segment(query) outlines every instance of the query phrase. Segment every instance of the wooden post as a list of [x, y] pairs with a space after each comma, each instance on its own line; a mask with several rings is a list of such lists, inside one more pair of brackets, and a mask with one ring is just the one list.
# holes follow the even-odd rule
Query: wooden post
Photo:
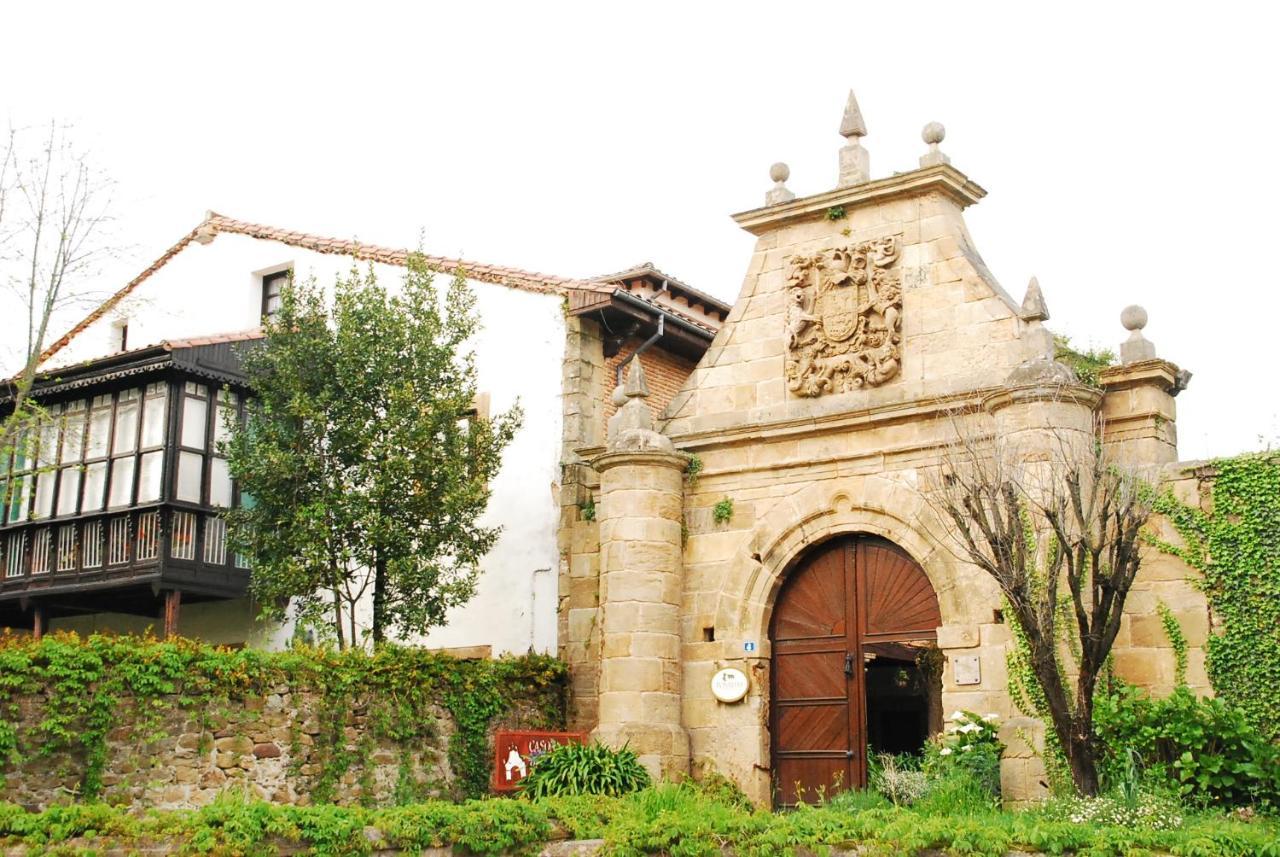
[[165, 591], [163, 614], [163, 635], [166, 640], [177, 635], [181, 598], [181, 592], [177, 590]]
[[45, 616], [43, 606], [32, 606], [32, 634], [35, 641], [41, 640], [45, 629]]

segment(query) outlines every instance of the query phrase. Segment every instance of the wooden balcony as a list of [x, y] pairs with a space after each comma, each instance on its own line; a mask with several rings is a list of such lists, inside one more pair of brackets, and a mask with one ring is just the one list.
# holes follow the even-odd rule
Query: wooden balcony
[[64, 520], [40, 521], [0, 528], [0, 624], [37, 627], [52, 617], [91, 613], [114, 612], [169, 618], [176, 624], [177, 603], [243, 597], [248, 589], [249, 569], [227, 546], [225, 521], [214, 510], [160, 504]]

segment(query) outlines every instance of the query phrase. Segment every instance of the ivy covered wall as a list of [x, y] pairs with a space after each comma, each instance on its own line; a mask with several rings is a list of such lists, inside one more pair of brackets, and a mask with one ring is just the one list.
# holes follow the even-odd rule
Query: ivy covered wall
[[1156, 540], [1158, 547], [1198, 570], [1203, 577], [1201, 587], [1212, 611], [1215, 632], [1207, 639], [1205, 663], [1210, 682], [1218, 695], [1247, 714], [1252, 723], [1274, 740], [1280, 740], [1280, 453], [1266, 452], [1216, 460], [1200, 470], [1200, 503], [1174, 492], [1165, 493], [1158, 507], [1172, 525], [1172, 534]]
[[404, 803], [429, 797], [479, 796], [488, 790], [492, 733], [498, 728], [561, 728], [567, 673], [561, 661], [543, 656], [464, 661], [422, 650], [386, 647], [373, 654], [306, 649], [272, 652], [222, 649], [184, 640], [170, 641], [97, 635], [84, 639], [68, 634], [43, 638], [0, 637], [0, 799], [33, 808], [91, 798], [146, 806], [181, 807], [204, 805], [230, 786], [279, 804], [333, 803], [370, 806]]

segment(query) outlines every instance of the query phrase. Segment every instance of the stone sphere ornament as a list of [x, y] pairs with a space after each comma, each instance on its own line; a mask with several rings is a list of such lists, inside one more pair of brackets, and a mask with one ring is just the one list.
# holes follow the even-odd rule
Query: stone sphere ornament
[[783, 162], [777, 162], [770, 167], [769, 174], [772, 181], [779, 183], [785, 182], [789, 179], [790, 173], [788, 165]]
[[945, 128], [940, 122], [930, 122], [924, 126], [922, 133], [922, 138], [925, 143], [931, 145], [936, 145], [941, 143], [945, 138]]
[[1127, 330], [1133, 331], [1142, 330], [1147, 325], [1148, 319], [1147, 311], [1141, 306], [1136, 304], [1128, 306], [1122, 310], [1120, 318], [1123, 327]]

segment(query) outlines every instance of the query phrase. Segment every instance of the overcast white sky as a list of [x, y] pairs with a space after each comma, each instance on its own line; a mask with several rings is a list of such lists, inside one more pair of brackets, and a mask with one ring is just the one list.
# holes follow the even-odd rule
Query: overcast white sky
[[[926, 121], [944, 122], [951, 161], [991, 194], [967, 214], [971, 232], [989, 267], [1014, 296], [1037, 274], [1053, 315], [1049, 326], [1083, 344], [1118, 345], [1120, 309], [1131, 301], [1146, 305], [1158, 353], [1196, 373], [1178, 404], [1183, 458], [1232, 453], [1280, 438], [1276, 372], [1280, 148], [1278, 16], [1261, 3], [974, 4], [970, 3], [510, 3], [58, 3], [7, 3], [0, 66], [0, 117], [21, 126], [63, 118], [118, 182], [117, 216], [130, 252], [102, 283], [114, 290], [197, 223], [206, 209], [274, 225], [395, 245], [413, 244], [424, 229], [428, 251], [574, 276], [608, 273], [644, 261], [729, 301], [737, 295], [753, 242], [727, 215], [762, 204], [773, 160], [791, 164], [791, 189], [801, 196], [834, 188], [844, 92], [854, 86], [867, 121], [873, 176], [915, 168]], [[0, 318], [0, 336], [17, 336], [22, 326]]]

